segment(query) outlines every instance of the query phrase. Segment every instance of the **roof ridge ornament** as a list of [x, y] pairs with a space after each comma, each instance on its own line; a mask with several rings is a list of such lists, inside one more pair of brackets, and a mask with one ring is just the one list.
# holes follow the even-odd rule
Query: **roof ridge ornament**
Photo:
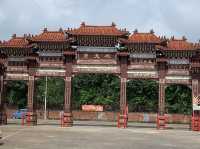
[[154, 34], [155, 33], [153, 29], [151, 29], [150, 32], [152, 34]]
[[63, 32], [63, 30], [61, 26], [59, 29], [59, 32]]
[[112, 27], [116, 27], [116, 25], [113, 21], [111, 25]]
[[86, 25], [84, 21], [81, 23], [82, 28], [83, 27], [87, 26]]
[[43, 31], [44, 33], [47, 32], [48, 32], [48, 30], [46, 26]]
[[16, 38], [16, 34], [13, 34], [12, 37], [13, 39]]
[[138, 29], [137, 28], [132, 32], [137, 33], [138, 33]]
[[182, 38], [183, 41], [186, 41], [187, 39], [184, 35]]
[[25, 40], [28, 36], [27, 34], [24, 34], [24, 35]]

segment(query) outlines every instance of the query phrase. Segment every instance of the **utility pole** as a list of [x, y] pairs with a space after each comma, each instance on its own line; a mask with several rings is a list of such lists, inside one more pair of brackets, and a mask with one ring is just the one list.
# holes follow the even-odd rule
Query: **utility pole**
[[47, 118], [47, 83], [48, 79], [46, 75], [45, 88], [45, 99], [44, 112], [44, 120], [48, 119]]

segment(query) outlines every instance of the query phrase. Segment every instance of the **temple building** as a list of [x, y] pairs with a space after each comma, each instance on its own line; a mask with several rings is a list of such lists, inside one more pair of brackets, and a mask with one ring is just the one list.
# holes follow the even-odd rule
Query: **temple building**
[[137, 29], [132, 33], [124, 29], [118, 29], [115, 23], [107, 26], [100, 26], [88, 25], [83, 21], [79, 27], [74, 29], [69, 28], [65, 29], [60, 28], [58, 31], [49, 31], [46, 27], [42, 32], [37, 35], [26, 34], [22, 37], [19, 37], [14, 34], [10, 40], [0, 42], [0, 82], [1, 86], [0, 91], [0, 123], [6, 123], [5, 100], [5, 94], [6, 82], [10, 80], [26, 80], [28, 87], [28, 97], [27, 101], [28, 115], [27, 122], [34, 125], [37, 124], [37, 119], [34, 96], [35, 82], [37, 78], [46, 76], [51, 77], [62, 77], [65, 81], [65, 94], [63, 112], [63, 121], [66, 126], [73, 126], [73, 118], [71, 104], [71, 94], [72, 78], [78, 74], [89, 73], [100, 74], [98, 73], [109, 74], [114, 74], [120, 78], [120, 118], [124, 119], [126, 113], [127, 101], [126, 89], [127, 81], [133, 79], [146, 79], [157, 80], [159, 84], [159, 100], [157, 123], [157, 128], [164, 128], [166, 123], [165, 110], [165, 88], [171, 84], [183, 84], [189, 86], [192, 90], [193, 116], [193, 130], [200, 130], [200, 126], [196, 126], [196, 122], [200, 120], [200, 53], [200, 43], [190, 43], [184, 36], [181, 40], [174, 37], [169, 38], [157, 36], [152, 29], [145, 33], [140, 33]]

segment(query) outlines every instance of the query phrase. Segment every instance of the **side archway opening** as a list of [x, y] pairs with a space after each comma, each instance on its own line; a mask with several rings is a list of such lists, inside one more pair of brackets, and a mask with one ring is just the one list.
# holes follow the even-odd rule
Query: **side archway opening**
[[181, 85], [178, 84], [174, 85], [170, 85], [166, 88], [165, 93], [166, 91], [166, 112], [169, 113], [184, 114], [191, 115], [192, 111], [192, 91], [188, 86], [184, 85]]

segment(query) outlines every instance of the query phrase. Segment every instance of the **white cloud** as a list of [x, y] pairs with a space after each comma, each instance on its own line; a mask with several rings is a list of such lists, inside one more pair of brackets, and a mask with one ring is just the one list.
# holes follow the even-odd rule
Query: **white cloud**
[[5, 16], [0, 10], [0, 23], [4, 21], [5, 20]]
[[174, 35], [179, 36], [186, 35], [190, 40], [195, 41], [200, 38], [200, 32], [199, 28], [200, 24], [200, 11], [199, 7], [200, 1], [198, 0], [165, 0], [167, 1], [159, 0], [90, 0], [16, 0], [18, 1], [10, 0], [0, 0], [0, 39], [8, 39], [12, 33], [22, 34], [27, 33], [38, 33], [45, 26], [49, 27], [53, 29], [72, 27], [78, 27], [82, 20], [87, 23], [104, 25], [111, 24], [112, 20], [120, 27], [127, 27], [131, 31], [137, 28], [141, 31], [148, 31], [153, 28], [158, 35], [168, 35], [166, 36]]

